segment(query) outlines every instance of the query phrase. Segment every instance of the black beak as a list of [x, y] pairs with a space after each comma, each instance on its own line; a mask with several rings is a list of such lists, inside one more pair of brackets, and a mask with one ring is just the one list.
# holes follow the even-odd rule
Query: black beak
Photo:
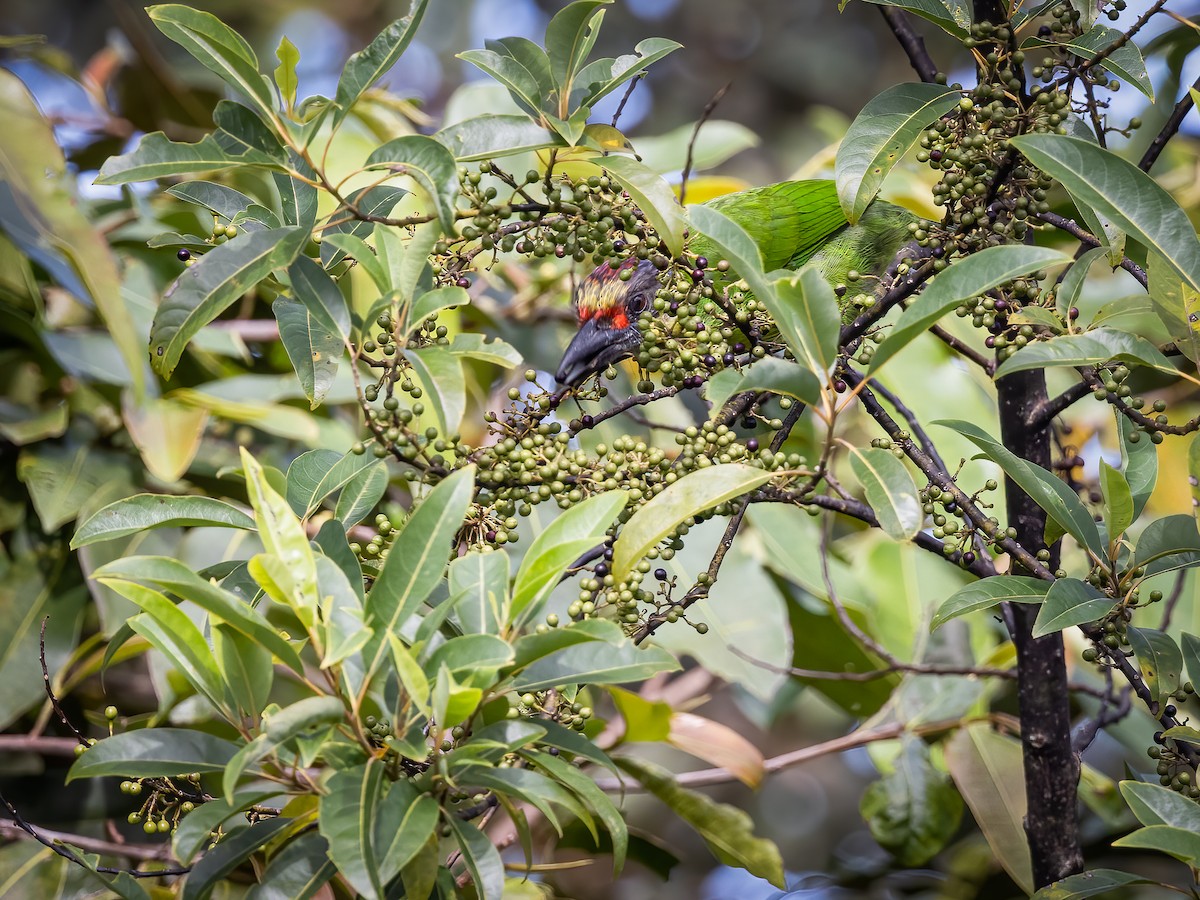
[[566, 349], [555, 377], [560, 386], [576, 387], [591, 375], [630, 355], [636, 343], [629, 341], [625, 332], [635, 329], [632, 325], [625, 329], [616, 329], [600, 326], [598, 318], [591, 318], [582, 325]]

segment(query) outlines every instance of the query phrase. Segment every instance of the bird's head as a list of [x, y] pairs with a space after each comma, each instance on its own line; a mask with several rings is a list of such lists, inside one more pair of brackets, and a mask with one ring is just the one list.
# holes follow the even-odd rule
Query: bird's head
[[650, 262], [630, 258], [615, 268], [606, 261], [588, 275], [577, 289], [575, 300], [579, 329], [565, 351], [556, 376], [559, 386], [576, 387], [591, 375], [618, 361], [634, 354], [643, 339], [637, 324], [640, 314], [650, 307], [660, 286], [657, 279], [658, 269]]

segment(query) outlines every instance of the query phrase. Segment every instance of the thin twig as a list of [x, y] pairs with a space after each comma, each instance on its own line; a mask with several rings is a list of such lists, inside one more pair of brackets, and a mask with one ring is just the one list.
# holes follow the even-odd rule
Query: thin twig
[[[1091, 247], [1102, 246], [1102, 242], [1077, 224], [1074, 220], [1049, 212], [1037, 214], [1040, 220], [1070, 234], [1077, 239]], [[1119, 266], [1133, 276], [1143, 288], [1148, 286], [1147, 272], [1127, 257], [1123, 257]]]
[[700, 129], [712, 114], [719, 103], [731, 86], [731, 83], [727, 83], [716, 92], [706, 105], [695, 125], [687, 147], [687, 151], [684, 168], [682, 172], [679, 195], [679, 202], [681, 206], [685, 204], [686, 198], [687, 183], [692, 169], [694, 148]]
[[1161, 129], [1147, 148], [1138, 165], [1144, 172], [1149, 172], [1159, 157], [1169, 141], [1178, 131], [1184, 118], [1194, 105], [1192, 90], [1200, 91], [1200, 78], [1198, 78], [1189, 90], [1185, 91]]
[[995, 366], [995, 361], [978, 351], [950, 333], [941, 326], [935, 324], [930, 329], [931, 333], [949, 347], [978, 366], [990, 376], [994, 374]]
[[647, 75], [644, 71], [633, 78], [629, 83], [615, 111], [611, 121], [611, 126], [616, 128], [627, 103], [639, 82]]
[[88, 747], [88, 740], [75, 726], [66, 715], [59, 702], [52, 688], [46, 659], [45, 634], [49, 616], [45, 616], [42, 622], [40, 631], [39, 648], [39, 657], [43, 678], [45, 691], [53, 708], [60, 720], [76, 737], [78, 744]]
[[922, 37], [911, 25], [903, 12], [892, 7], [880, 6], [878, 8], [907, 56], [914, 70], [923, 82], [934, 83], [938, 72], [937, 66], [928, 52]]

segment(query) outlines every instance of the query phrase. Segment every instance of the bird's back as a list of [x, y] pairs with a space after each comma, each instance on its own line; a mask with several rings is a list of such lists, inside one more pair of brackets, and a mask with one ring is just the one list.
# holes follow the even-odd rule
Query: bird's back
[[[845, 283], [847, 271], [854, 269], [864, 273], [880, 273], [908, 238], [908, 225], [917, 218], [903, 208], [881, 201], [873, 202], [856, 225], [850, 226], [838, 201], [835, 183], [829, 180], [802, 180], [781, 182], [715, 198], [707, 204], [730, 218], [746, 230], [759, 246], [766, 271], [781, 269], [798, 269], [811, 261], [816, 262], [825, 277], [833, 284]], [[692, 249], [699, 254], [712, 257], [718, 255], [701, 236], [693, 242]]]

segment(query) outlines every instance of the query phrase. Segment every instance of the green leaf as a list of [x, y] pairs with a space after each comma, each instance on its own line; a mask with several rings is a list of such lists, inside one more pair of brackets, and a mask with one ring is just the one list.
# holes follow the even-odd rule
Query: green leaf
[[1055, 307], [1063, 317], [1068, 316], [1070, 308], [1076, 305], [1090, 269], [1097, 260], [1104, 255], [1107, 250], [1103, 247], [1096, 247], [1086, 252], [1072, 263], [1064, 274], [1055, 291]]
[[753, 822], [745, 812], [733, 806], [717, 802], [702, 794], [681, 787], [668, 771], [645, 761], [622, 757], [615, 760], [617, 764], [697, 831], [717, 858], [724, 864], [741, 868], [783, 890], [785, 886], [783, 863], [778, 848], [771, 841], [753, 836]]
[[[465, 289], [451, 285], [425, 292], [414, 298], [409, 308], [405, 331], [409, 332], [424, 320], [439, 313], [443, 310], [470, 304], [470, 298]], [[454, 336], [454, 341], [476, 338], [482, 341], [484, 336], [473, 334], [460, 334]]]
[[264, 617], [260, 612], [229, 591], [223, 589], [197, 574], [179, 560], [164, 557], [133, 556], [116, 559], [97, 570], [92, 575], [97, 580], [119, 579], [154, 583], [193, 603], [268, 649], [282, 662], [299, 675], [303, 672], [303, 666], [295, 650]]
[[227, 686], [234, 702], [243, 715], [256, 719], [267, 704], [274, 681], [273, 654], [263, 646], [229, 625], [217, 622], [211, 629], [214, 656], [222, 678]]
[[1069, 627], [1096, 621], [1112, 610], [1115, 601], [1083, 581], [1072, 578], [1061, 578], [1051, 584], [1032, 630], [1032, 637], [1037, 638], [1063, 630]]
[[457, 635], [438, 646], [423, 665], [426, 672], [436, 672], [443, 664], [456, 677], [463, 675], [470, 677], [473, 669], [498, 669], [511, 663], [514, 658], [513, 648], [508, 642], [492, 634]]
[[607, 170], [619, 180], [622, 186], [645, 215], [660, 239], [666, 243], [672, 255], [681, 254], [683, 247], [683, 237], [687, 224], [684, 212], [673, 190], [660, 175], [636, 160], [625, 156], [612, 155], [593, 158], [588, 161]]
[[493, 49], [475, 49], [456, 54], [458, 58], [470, 63], [483, 71], [506, 88], [515, 104], [535, 120], [541, 117], [540, 113], [542, 90], [534, 74], [518, 61], [511, 56]]
[[411, 365], [415, 378], [423, 389], [440, 433], [444, 435], [454, 434], [459, 431], [466, 408], [466, 382], [461, 358], [453, 354], [445, 347], [435, 345], [415, 350], [407, 350], [405, 356]]
[[344, 342], [349, 341], [351, 333], [351, 320], [348, 305], [339, 287], [320, 264], [301, 254], [288, 269], [288, 277], [297, 300], [303, 304], [310, 314], [327, 332], [337, 335]]
[[928, 747], [920, 738], [907, 734], [901, 739], [901, 752], [894, 762], [894, 769], [869, 785], [861, 800], [860, 810], [875, 840], [892, 854], [900, 865], [907, 867], [922, 866], [942, 850], [958, 828], [962, 813], [962, 799], [946, 775], [932, 765]]
[[241, 458], [260, 536], [267, 554], [277, 558], [288, 581], [283, 587], [286, 594], [286, 601], [307, 628], [312, 626], [318, 604], [315, 558], [303, 527], [285, 499], [271, 487], [261, 466], [245, 448], [241, 448]]
[[747, 391], [764, 391], [791, 397], [809, 405], [819, 405], [821, 401], [821, 384], [816, 375], [807, 368], [795, 362], [771, 356], [767, 356], [756, 361], [739, 373], [735, 368], [723, 369], [710, 379], [706, 388], [706, 398], [712, 405], [709, 418], [713, 419], [719, 415], [726, 402], [732, 397]]
[[[238, 816], [245, 810], [277, 796], [277, 792], [256, 789], [242, 792], [236, 795], [231, 803], [221, 798], [215, 798], [197, 806], [191, 813], [181, 819], [171, 838], [173, 851], [177, 859], [187, 864], [212, 841], [211, 832]], [[227, 831], [233, 831], [231, 826]]]
[[459, 682], [449, 671], [448, 667], [442, 666], [437, 671], [432, 693], [432, 716], [436, 722], [447, 727], [459, 724], [465, 721], [477, 711], [482, 698], [483, 692], [481, 688]]
[[597, 494], [572, 507], [554, 519], [535, 539], [523, 558], [515, 579], [509, 616], [511, 622], [528, 621], [537, 616], [542, 606], [569, 566], [583, 554], [602, 542], [606, 533], [628, 501], [629, 495], [624, 489]]
[[1053, 582], [1025, 576], [1002, 575], [983, 579], [966, 585], [944, 601], [934, 615], [930, 627], [931, 631], [952, 619], [980, 609], [989, 608], [1001, 602], [1041, 603]]
[[431, 796], [420, 794], [403, 781], [392, 785], [382, 803], [375, 824], [375, 842], [379, 859], [381, 882], [388, 883], [414, 858], [438, 827], [439, 807]]
[[334, 383], [344, 346], [342, 335], [330, 329], [327, 323], [314, 315], [304, 303], [279, 296], [272, 304], [272, 311], [278, 323], [281, 341], [313, 410], [319, 406]]
[[328, 858], [328, 843], [320, 834], [309, 832], [291, 841], [272, 856], [258, 884], [251, 887], [246, 895], [246, 900], [309, 900], [338, 873], [335, 866]]
[[561, 137], [523, 115], [507, 115], [483, 114], [449, 125], [432, 136], [447, 147], [458, 162], [466, 162], [499, 158], [546, 148], [567, 146]]
[[994, 731], [989, 724], [981, 723], [958, 729], [945, 746], [945, 759], [950, 774], [984, 835], [993, 854], [1020, 888], [1028, 894], [1033, 890], [1030, 854], [1023, 824], [1027, 806], [1023, 775], [1021, 746], [1018, 741]]
[[942, 85], [913, 83], [895, 85], [872, 99], [859, 113], [842, 139], [836, 156], [835, 177], [839, 199], [849, 221], [855, 224], [878, 193], [887, 174], [914, 145], [925, 129], [959, 104], [960, 93]]
[[637, 694], [618, 688], [610, 687], [608, 691], [619, 714], [624, 721], [624, 730], [620, 740], [635, 742], [665, 742], [670, 738], [673, 710], [670, 704], [662, 700], [654, 701], [648, 700]]
[[778, 277], [772, 277], [773, 290], [761, 298], [774, 318], [782, 335], [798, 361], [816, 375], [823, 383], [837, 361], [839, 335], [841, 318], [833, 289], [816, 268], [809, 266], [796, 273], [778, 273]]
[[1099, 365], [1114, 360], [1150, 367], [1171, 373], [1178, 369], [1151, 343], [1145, 339], [1129, 333], [1106, 328], [1099, 328], [1080, 334], [1065, 334], [1027, 344], [1003, 362], [996, 370], [995, 377], [1000, 378], [1013, 372], [1059, 366]]
[[449, 591], [451, 596], [459, 598], [455, 605], [455, 612], [465, 633], [499, 633], [501, 624], [508, 621], [507, 608], [509, 573], [509, 556], [505, 553], [471, 551], [451, 562], [449, 568]]
[[1120, 472], [1101, 460], [1100, 465], [1100, 480], [1105, 512], [1105, 521], [1111, 541], [1125, 532], [1134, 519], [1134, 500], [1128, 483]]
[[[967, 0], [867, 0], [877, 5], [897, 7], [907, 10], [915, 15], [933, 23], [949, 34], [959, 38], [967, 36], [973, 21], [971, 3]], [[849, 0], [841, 0], [842, 7]]]
[[626, 823], [620, 812], [589, 776], [558, 757], [545, 753], [526, 751], [522, 755], [575, 793], [600, 819], [609, 833], [613, 847], [613, 870], [615, 876], [622, 869], [628, 849], [629, 838]]
[[1140, 516], [1156, 485], [1158, 474], [1158, 453], [1152, 441], [1146, 440], [1142, 434], [1136, 443], [1130, 443], [1130, 436], [1140, 433], [1128, 419], [1119, 412], [1114, 410], [1123, 465], [1123, 471], [1134, 500], [1134, 519]]
[[615, 543], [611, 570], [615, 579], [623, 580], [642, 557], [687, 518], [705, 510], [753, 491], [770, 480], [772, 474], [746, 464], [732, 463], [703, 468], [680, 478], [635, 512], [622, 529]]
[[1134, 555], [1133, 568], [1146, 566], [1146, 576], [1193, 567], [1200, 563], [1200, 539], [1195, 520], [1192, 516], [1180, 514], [1157, 519], [1149, 524], [1138, 539]]
[[374, 828], [380, 804], [384, 799], [384, 763], [374, 759], [364, 765], [336, 772], [326, 783], [326, 793], [320, 797], [318, 823], [321, 835], [329, 842], [329, 856], [342, 876], [361, 894], [370, 900], [378, 900], [385, 895], [384, 885], [380, 876], [381, 853], [376, 844]]
[[1110, 869], [1095, 869], [1062, 879], [1042, 888], [1033, 895], [1032, 900], [1083, 900], [1112, 893], [1127, 885], [1145, 883], [1148, 879], [1132, 874]]
[[190, 618], [163, 594], [135, 582], [106, 579], [105, 584], [146, 611], [128, 620], [130, 627], [154, 646], [181, 675], [218, 710], [227, 712], [225, 685], [213, 655], [203, 634]]
[[1181, 673], [1183, 669], [1183, 657], [1179, 647], [1167, 633], [1152, 629], [1129, 627], [1127, 633], [1131, 647], [1135, 652], [1142, 677], [1147, 687], [1161, 706], [1165, 705], [1171, 695], [1181, 687]]
[[568, 684], [617, 684], [644, 680], [659, 672], [676, 670], [680, 666], [673, 655], [661, 648], [652, 646], [640, 648], [627, 639], [615, 644], [594, 640], [567, 646], [534, 662], [516, 676], [514, 688], [521, 691], [532, 691]]
[[364, 49], [351, 56], [342, 70], [335, 96], [336, 109], [333, 114], [333, 124], [335, 128], [344, 120], [362, 94], [391, 69], [400, 58], [412, 40], [426, 10], [428, 0], [412, 0], [409, 15], [394, 22], [386, 28]]
[[274, 79], [286, 109], [291, 110], [295, 103], [298, 83], [297, 72], [297, 66], [300, 60], [300, 52], [285, 35], [281, 39], [275, 54], [280, 63], [274, 71]]
[[887, 450], [853, 448], [851, 452], [851, 466], [865, 492], [867, 502], [875, 513], [882, 530], [894, 540], [909, 540], [920, 531], [924, 518], [921, 503], [914, 480], [904, 464]]
[[1080, 202], [1093, 207], [1146, 247], [1162, 256], [1181, 280], [1194, 290], [1200, 290], [1200, 241], [1186, 214], [1171, 195], [1137, 167], [1105, 149], [1081, 140], [1060, 135], [1039, 134], [1014, 137], [1013, 144], [1037, 166], [1061, 182], [1070, 194]]
[[250, 45], [239, 35], [210, 13], [177, 4], [165, 4], [147, 8], [150, 18], [163, 34], [181, 46], [200, 63], [218, 76], [237, 93], [247, 100], [264, 121], [269, 122], [275, 119], [274, 104], [269, 84], [258, 68], [258, 61]]
[[116, 185], [241, 166], [279, 167], [279, 161], [265, 152], [235, 145], [223, 132], [206, 135], [196, 143], [175, 142], [170, 140], [161, 132], [154, 132], [143, 136], [136, 147], [128, 153], [108, 158], [103, 164], [94, 183], [100, 185]]
[[573, 78], [586, 60], [598, 37], [604, 12], [601, 8], [612, 0], [575, 0], [557, 13], [547, 26], [544, 43], [548, 54], [551, 77], [564, 96], [570, 96]]
[[570, 102], [572, 107], [592, 107], [600, 99], [642, 73], [651, 65], [683, 46], [678, 42], [663, 38], [648, 38], [641, 41], [635, 46], [633, 54], [624, 55], [614, 59], [609, 58], [597, 60], [581, 69], [576, 76]]
[[387, 142], [371, 153], [364, 164], [364, 169], [387, 168], [397, 173], [410, 176], [424, 192], [445, 233], [453, 233], [456, 221], [454, 204], [459, 192], [456, 161], [450, 151], [433, 138], [421, 135], [407, 135]]
[[448, 348], [451, 353], [459, 357], [474, 359], [511, 369], [520, 364], [524, 357], [509, 344], [498, 338], [489, 339], [486, 335], [479, 333], [456, 334]]
[[101, 541], [110, 540], [140, 533], [144, 530], [163, 527], [224, 527], [251, 530], [255, 527], [254, 520], [244, 512], [220, 500], [203, 496], [181, 496], [150, 494], [138, 494], [110, 504], [97, 511], [78, 527], [71, 543], [72, 549]]
[[1186, 670], [1190, 680], [1194, 682], [1200, 679], [1200, 638], [1192, 634], [1185, 632], [1180, 635], [1182, 652], [1186, 665]]
[[535, 807], [562, 837], [562, 827], [554, 808], [558, 806], [572, 813], [587, 825], [590, 832], [595, 833], [594, 823], [586, 809], [567, 791], [552, 779], [533, 769], [493, 767], [476, 763], [469, 763], [453, 770], [457, 783], [483, 788], [518, 799]]
[[254, 199], [243, 193], [223, 185], [205, 181], [193, 181], [174, 185], [165, 189], [165, 193], [175, 196], [187, 202], [202, 206], [217, 216], [230, 220], [254, 204]]
[[67, 774], [67, 782], [83, 777], [116, 776], [139, 778], [176, 777], [194, 772], [221, 772], [238, 751], [238, 745], [200, 731], [183, 728], [148, 728], [119, 733], [103, 739], [79, 756]]
[[448, 815], [444, 819], [451, 829], [461, 851], [463, 860], [474, 883], [479, 900], [502, 900], [504, 893], [505, 876], [503, 860], [491, 839], [470, 822], [465, 822], [452, 815]]
[[[775, 285], [765, 276], [762, 250], [746, 230], [735, 221], [710, 205], [688, 205], [687, 210], [691, 229], [712, 244], [720, 257], [729, 261], [732, 269], [746, 282], [759, 300], [766, 303], [771, 303], [770, 297]], [[779, 308], [783, 305], [775, 302]]]
[[421, 501], [396, 537], [368, 596], [365, 607], [367, 623], [375, 631], [374, 650], [367, 655], [369, 673], [376, 669], [386, 649], [380, 636], [397, 631], [430, 595], [442, 578], [453, 548], [452, 541], [464, 517], [473, 493], [475, 469], [469, 465], [448, 476]]
[[104, 458], [84, 444], [76, 445], [68, 442], [54, 443], [44, 442], [22, 450], [17, 460], [16, 477], [26, 487], [45, 533], [50, 534], [75, 518], [82, 507], [94, 498], [108, 480], [117, 474]]
[[293, 826], [293, 820], [283, 815], [262, 820], [225, 838], [215, 848], [204, 855], [192, 868], [183, 886], [180, 900], [201, 900], [208, 897], [214, 887], [241, 866], [250, 855], [263, 847], [285, 828]]
[[[283, 224], [304, 226], [311, 229], [315, 224], [318, 201], [317, 188], [288, 174], [275, 172], [272, 177], [280, 197]], [[315, 174], [310, 166], [292, 152], [289, 156], [289, 167], [299, 174], [311, 179], [315, 179]]]
[[1050, 249], [1019, 245], [1001, 245], [982, 250], [957, 261], [935, 277], [911, 306], [904, 311], [896, 323], [890, 336], [881, 344], [872, 358], [870, 372], [875, 373], [894, 355], [943, 316], [966, 300], [979, 295], [1003, 283], [1046, 267], [1069, 262], [1071, 257]]
[[294, 513], [302, 518], [308, 517], [320, 507], [322, 501], [348, 484], [363, 471], [378, 462], [369, 454], [339, 453], [329, 450], [312, 450], [302, 454], [292, 461], [287, 471], [287, 501]]
[[1138, 821], [1147, 826], [1165, 825], [1200, 833], [1200, 808], [1194, 802], [1172, 790], [1162, 786], [1145, 782], [1126, 780], [1119, 783], [1120, 791]]
[[359, 523], [375, 508], [385, 495], [389, 481], [389, 475], [386, 463], [382, 460], [375, 460], [372, 464], [348, 481], [338, 497], [334, 512], [335, 518], [341, 522], [344, 527], [349, 528]]
[[1103, 25], [1097, 25], [1078, 37], [1065, 36], [1061, 41], [1050, 42], [1034, 38], [1027, 39], [1021, 45], [1023, 49], [1051, 47], [1068, 49], [1085, 60], [1089, 60], [1118, 41], [1122, 41], [1122, 45], [1107, 55], [1101, 64], [1103, 68], [1137, 89], [1153, 103], [1154, 99], [1153, 84], [1147, 72], [1142, 53], [1134, 43], [1125, 39], [1120, 31]]
[[1144, 849], [1166, 854], [1182, 861], [1193, 867], [1200, 866], [1200, 833], [1167, 825], [1154, 825], [1139, 829], [1113, 842], [1113, 847]]
[[153, 366], [165, 378], [169, 378], [177, 365], [186, 346], [197, 333], [249, 290], [275, 270], [290, 265], [300, 252], [309, 236], [307, 228], [286, 227], [245, 234], [205, 254], [194, 266], [187, 268], [167, 294], [156, 312], [150, 335]]
[[978, 446], [988, 458], [997, 463], [1009, 478], [1034, 500], [1063, 531], [1072, 535], [1081, 546], [1089, 550], [1099, 559], [1105, 558], [1105, 548], [1096, 524], [1076, 494], [1062, 480], [1039, 466], [1019, 458], [993, 437], [972, 423], [961, 420], [943, 420], [933, 423], [956, 431]]

